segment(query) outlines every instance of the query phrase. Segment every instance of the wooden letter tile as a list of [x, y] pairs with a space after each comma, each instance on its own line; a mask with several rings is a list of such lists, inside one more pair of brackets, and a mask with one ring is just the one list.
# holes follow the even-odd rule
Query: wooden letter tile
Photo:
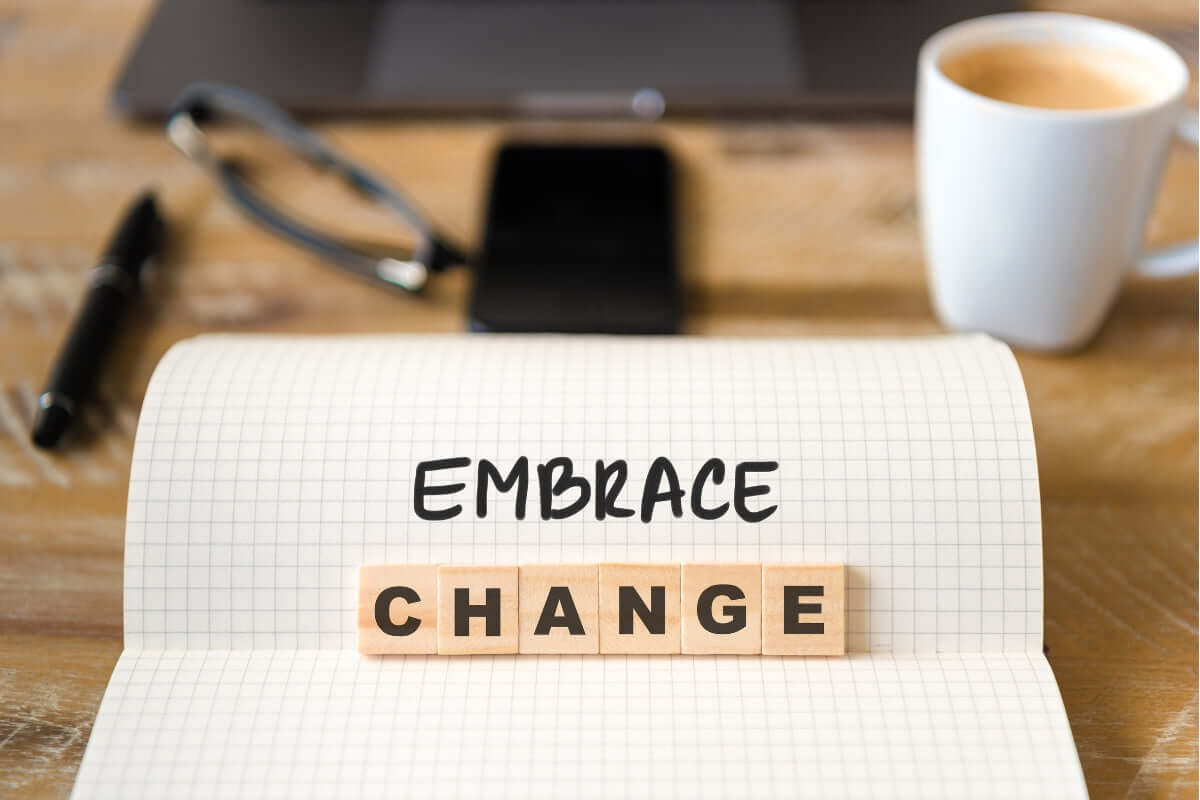
[[842, 564], [763, 564], [762, 572], [762, 654], [767, 655], [845, 655], [845, 570]]
[[762, 646], [761, 616], [762, 565], [757, 563], [684, 563], [681, 575], [682, 654], [759, 654]]
[[474, 565], [443, 565], [438, 567], [438, 612], [441, 623], [438, 627], [438, 653], [446, 655], [487, 654], [510, 654], [518, 652], [518, 568], [514, 566]]
[[432, 654], [437, 652], [438, 609], [437, 588], [437, 565], [411, 565], [368, 564], [359, 566], [358, 581], [358, 608], [357, 623], [359, 652], [368, 655], [411, 654]]
[[676, 564], [601, 564], [599, 568], [600, 652], [604, 654], [678, 654], [680, 650], [680, 566]]
[[519, 572], [520, 636], [520, 653], [527, 654], [595, 654], [599, 652], [598, 608], [598, 568], [596, 564], [539, 564], [521, 566]]

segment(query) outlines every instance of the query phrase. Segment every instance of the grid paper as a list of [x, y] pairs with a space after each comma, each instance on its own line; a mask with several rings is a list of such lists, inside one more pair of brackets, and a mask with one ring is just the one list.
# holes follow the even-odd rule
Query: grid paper
[[[366, 796], [385, 782], [404, 797], [512, 795], [849, 796], [964, 796], [964, 787], [999, 796], [1085, 794], [1058, 690], [1043, 656], [1040, 514], [1031, 423], [1016, 363], [1005, 346], [981, 336], [898, 340], [728, 340], [669, 338], [425, 336], [327, 337], [205, 336], [176, 345], [159, 364], [144, 403], [131, 471], [125, 559], [125, 654], [113, 675], [77, 783], [75, 796], [268, 794]], [[362, 658], [355, 653], [356, 569], [370, 562], [510, 563], [601, 560], [846, 562], [848, 645], [858, 655], [845, 660], [702, 657]], [[585, 476], [596, 459], [629, 461], [629, 477], [619, 504], [634, 508], [645, 468], [659, 454], [671, 458], [684, 483], [706, 459], [779, 461], [779, 471], [759, 475], [779, 509], [763, 523], [673, 517], [660, 505], [654, 519], [538, 519], [536, 478], [531, 474], [531, 513], [518, 522], [509, 496], [493, 492], [486, 520], [473, 514], [474, 465], [487, 457], [504, 471], [521, 455], [532, 464], [567, 455]], [[458, 456], [472, 458], [472, 467], [437, 475], [465, 482], [463, 515], [451, 521], [424, 522], [411, 510], [416, 462]], [[730, 473], [724, 487], [707, 487], [706, 506], [729, 500]]]
[[856, 655], [838, 659], [755, 657], [518, 656], [365, 658], [343, 650], [150, 651], [123, 653], [96, 725], [75, 796], [203, 798], [237, 797], [610, 798], [938, 797], [1063, 798], [1083, 795], [1074, 746], [1049, 666], [1040, 654]]

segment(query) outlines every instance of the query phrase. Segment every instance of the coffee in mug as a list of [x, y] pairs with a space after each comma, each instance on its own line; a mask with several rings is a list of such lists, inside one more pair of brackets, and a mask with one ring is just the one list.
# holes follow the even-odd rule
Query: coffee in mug
[[1125, 277], [1134, 271], [1162, 277], [1196, 270], [1196, 242], [1150, 252], [1143, 251], [1143, 234], [1162, 176], [1173, 131], [1195, 141], [1196, 115], [1183, 105], [1189, 75], [1183, 60], [1167, 45], [1143, 32], [1115, 23], [1077, 15], [1033, 12], [985, 17], [957, 24], [931, 37], [919, 55], [916, 133], [921, 227], [930, 290], [936, 314], [947, 328], [988, 332], [1011, 343], [1035, 349], [1062, 350], [1084, 345], [1099, 329]]
[[1012, 42], [982, 46], [945, 56], [940, 63], [941, 71], [951, 80], [970, 91], [990, 98], [1013, 104], [1045, 108], [1079, 110], [1116, 108], [1140, 104], [1153, 99], [1160, 82], [1152, 67], [1122, 51], [1104, 50], [1084, 44], [1049, 41], [1036, 43]]

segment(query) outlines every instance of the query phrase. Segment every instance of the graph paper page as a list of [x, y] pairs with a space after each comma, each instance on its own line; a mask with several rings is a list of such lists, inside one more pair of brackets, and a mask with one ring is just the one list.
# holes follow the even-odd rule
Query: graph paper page
[[[76, 796], [369, 796], [381, 792], [417, 797], [538, 796], [1073, 796], [1085, 792], [1054, 676], [1043, 658], [1040, 514], [1032, 433], [1024, 391], [1010, 351], [985, 337], [855, 341], [393, 336], [341, 338], [208, 336], [176, 345], [157, 368], [143, 408], [131, 472], [125, 570], [125, 653], [113, 675], [76, 786]], [[361, 657], [355, 652], [356, 572], [360, 563], [518, 563], [603, 560], [840, 562], [847, 564], [847, 659], [692, 657]], [[505, 468], [524, 455], [532, 465], [566, 455], [583, 471], [597, 460], [625, 459], [632, 479], [663, 455], [686, 477], [708, 459], [778, 462], [778, 469], [758, 476], [776, 510], [762, 522], [673, 516], [662, 506], [652, 519], [524, 518], [499, 494], [486, 515], [427, 522], [413, 512], [414, 467], [430, 459], [486, 458]], [[640, 483], [630, 479], [617, 502], [636, 509]], [[471, 467], [442, 474], [473, 486]], [[729, 498], [710, 485], [709, 506]]]

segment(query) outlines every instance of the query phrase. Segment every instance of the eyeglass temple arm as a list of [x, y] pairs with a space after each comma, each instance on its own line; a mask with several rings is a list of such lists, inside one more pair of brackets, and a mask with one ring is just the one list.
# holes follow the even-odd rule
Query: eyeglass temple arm
[[425, 285], [434, 254], [422, 250], [432, 250], [429, 238], [423, 238], [412, 259], [370, 258], [307, 226], [296, 219], [283, 213], [262, 198], [241, 175], [237, 166], [228, 162], [219, 162], [213, 166], [214, 175], [228, 197], [249, 217], [259, 225], [292, 242], [316, 253], [348, 273], [367, 280], [382, 282], [410, 292], [420, 291]]
[[[317, 134], [301, 125], [277, 106], [249, 91], [211, 82], [199, 82], [186, 87], [174, 101], [168, 113], [167, 133], [173, 143], [189, 157], [213, 170], [225, 191], [258, 223], [298, 244], [311, 249], [365, 277], [377, 277], [411, 291], [423, 285], [428, 271], [440, 271], [449, 265], [469, 263], [469, 259], [440, 236], [406, 197], [362, 167], [338, 154]], [[329, 238], [276, 209], [249, 186], [233, 165], [220, 161], [211, 149], [198, 123], [213, 111], [247, 121], [282, 141], [316, 166], [338, 175], [351, 189], [393, 210], [418, 232], [422, 239], [413, 258], [422, 268], [418, 286], [412, 288], [397, 282], [396, 278], [419, 279], [411, 270], [396, 270], [394, 265], [405, 263], [390, 259], [379, 261], [369, 258]]]

